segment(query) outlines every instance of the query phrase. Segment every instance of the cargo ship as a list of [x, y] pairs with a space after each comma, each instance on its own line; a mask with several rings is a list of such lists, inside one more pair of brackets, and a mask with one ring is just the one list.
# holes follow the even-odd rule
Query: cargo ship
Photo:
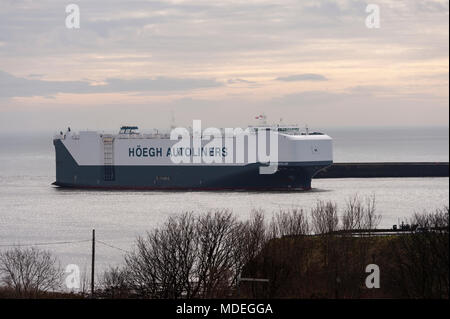
[[[162, 133], [155, 130], [148, 133], [140, 133], [137, 126], [122, 126], [118, 133], [110, 134], [94, 131], [82, 131], [75, 133], [70, 128], [54, 136], [53, 142], [56, 154], [56, 181], [52, 184], [60, 187], [106, 189], [169, 190], [305, 190], [311, 189], [311, 180], [318, 171], [331, 165], [333, 161], [332, 150], [332, 138], [325, 134], [318, 132], [301, 131], [297, 125], [257, 125], [226, 135], [212, 146], [210, 142], [201, 139], [200, 147], [195, 147], [192, 136], [190, 146], [184, 149], [184, 156], [188, 161], [174, 161], [174, 154], [183, 155], [183, 148], [177, 147], [179, 139], [172, 139], [169, 133]], [[261, 160], [257, 157], [252, 155], [261, 145], [259, 140], [261, 132], [268, 132], [276, 137], [276, 163]], [[246, 155], [240, 156], [242, 150], [238, 149], [238, 141], [244, 141], [243, 151]], [[275, 167], [272, 173], [262, 173], [262, 168]], [[194, 160], [197, 155], [202, 160]]]

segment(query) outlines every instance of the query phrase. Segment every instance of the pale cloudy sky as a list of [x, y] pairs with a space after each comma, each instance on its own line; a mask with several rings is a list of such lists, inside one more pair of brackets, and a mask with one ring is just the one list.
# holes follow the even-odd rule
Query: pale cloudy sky
[[[447, 126], [449, 113], [449, 0], [221, 0], [122, 1], [116, 0], [35, 0], [0, 0], [0, 130], [58, 130], [69, 125], [76, 129], [114, 129], [123, 124], [135, 124], [145, 128], [169, 126], [172, 112], [178, 125], [189, 125], [193, 119], [202, 119], [206, 125], [223, 126], [243, 126], [254, 123], [254, 116], [264, 112], [271, 121], [304, 124], [317, 128], [359, 126]], [[366, 7], [370, 2], [380, 6], [381, 28], [372, 30], [366, 27]], [[80, 29], [67, 29], [65, 6], [72, 2], [80, 7]]]

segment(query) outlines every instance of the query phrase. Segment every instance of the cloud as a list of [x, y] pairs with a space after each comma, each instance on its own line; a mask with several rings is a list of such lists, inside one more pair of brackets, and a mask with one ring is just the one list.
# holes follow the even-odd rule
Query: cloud
[[339, 93], [323, 91], [307, 91], [301, 92], [288, 94], [278, 97], [274, 97], [271, 101], [272, 105], [277, 105], [293, 107], [306, 108], [314, 108], [320, 106], [327, 105], [331, 107], [338, 101], [342, 101], [351, 98], [352, 96], [351, 94], [343, 92], [344, 93]]
[[81, 94], [125, 92], [159, 92], [182, 91], [222, 86], [224, 84], [212, 79], [178, 78], [165, 77], [126, 79], [112, 78], [106, 79], [102, 85], [92, 85], [86, 81], [49, 81], [16, 77], [6, 72], [0, 70], [0, 97], [4, 98], [17, 97], [46, 96], [61, 93], [68, 93]]
[[228, 85], [228, 87], [239, 88], [256, 88], [261, 87], [261, 84], [256, 81], [252, 81], [244, 79], [238, 78], [230, 78], [232, 79], [228, 79], [226, 82]]
[[306, 74], [302, 74], [292, 75], [284, 77], [279, 77], [275, 80], [288, 82], [305, 81], [327, 81], [328, 79], [324, 76], [319, 74], [307, 73]]
[[229, 84], [235, 84], [239, 83], [250, 84], [254, 84], [257, 82], [251, 81], [246, 80], [244, 79], [237, 78], [233, 79], [230, 79], [226, 82]]
[[[141, 52], [151, 52], [161, 59], [177, 55], [182, 62], [188, 59], [202, 62], [220, 58], [223, 52], [233, 53], [278, 50], [294, 53], [310, 41], [325, 39], [369, 41], [374, 38], [381, 43], [401, 43], [415, 48], [421, 41], [430, 41], [430, 49], [441, 55], [447, 55], [448, 46], [439, 47], [446, 34], [443, 28], [448, 26], [448, 0], [425, 0], [420, 2], [409, 0], [400, 2], [381, 0], [377, 2], [382, 8], [383, 27], [374, 33], [364, 27], [366, 0], [359, 0], [251, 1], [157, 1], [79, 0], [81, 15], [81, 28], [76, 31], [66, 29], [64, 25], [64, 5], [51, 1], [29, 1], [24, 5], [17, 1], [7, 1], [0, 11], [0, 42], [7, 48], [0, 55], [13, 56], [21, 55], [44, 56], [57, 53], [70, 53], [77, 49], [108, 52], [116, 51]], [[311, 57], [317, 57], [313, 51]]]
[[37, 79], [28, 79], [16, 77], [3, 71], [0, 71], [0, 97], [6, 98], [15, 97], [44, 96], [60, 93], [84, 93], [90, 91], [90, 83], [79, 81], [45, 81]]
[[159, 77], [149, 79], [135, 79], [127, 80], [115, 78], [107, 79], [106, 82], [107, 84], [103, 86], [99, 86], [99, 91], [104, 90], [108, 92], [116, 92], [139, 91], [143, 92], [150, 91], [182, 91], [203, 88], [210, 88], [222, 86], [223, 84], [215, 80], [207, 79], [179, 78]]
[[27, 76], [30, 78], [41, 78], [45, 75], [43, 74], [36, 74], [32, 73]]
[[[53, 107], [51, 114], [59, 112], [70, 120], [83, 108], [90, 116], [79, 116], [81, 127], [84, 121], [102, 121], [105, 111], [118, 105], [114, 120], [123, 121], [123, 105], [127, 105], [127, 116], [141, 119], [144, 108], [154, 117], [154, 109], [180, 96], [194, 99], [192, 103], [184, 101], [177, 103], [187, 119], [195, 115], [210, 118], [229, 116], [228, 121], [239, 117], [246, 111], [248, 118], [263, 111], [274, 112], [274, 117], [311, 118], [338, 124], [355, 123], [372, 123], [376, 117], [381, 122], [388, 118], [401, 124], [413, 118], [431, 123], [447, 120], [444, 115], [448, 115], [448, 0], [399, 1], [381, 0], [375, 2], [381, 6], [381, 29], [368, 29], [365, 25], [367, 0], [251, 0], [164, 0], [142, 1], [100, 0], [77, 0], [81, 13], [81, 29], [65, 28], [65, 4], [58, 1], [7, 0], [2, 2], [0, 13], [0, 67], [0, 81], [0, 120], [15, 127], [15, 123], [9, 123], [3, 112], [28, 107], [42, 124], [55, 122], [52, 116], [39, 116], [39, 111]], [[433, 94], [434, 112], [430, 112], [429, 100], [421, 98], [421, 94]], [[367, 98], [378, 102], [371, 104], [375, 116], [367, 117]], [[119, 92], [123, 94], [89, 96], [83, 94]], [[79, 94], [70, 99], [57, 93]], [[39, 98], [3, 100], [12, 97], [32, 97]], [[67, 106], [63, 109], [58, 107], [63, 103]], [[327, 92], [309, 91], [320, 89]], [[291, 113], [283, 114], [285, 108]], [[136, 112], [131, 112], [134, 103]], [[297, 89], [306, 91], [298, 94]]]

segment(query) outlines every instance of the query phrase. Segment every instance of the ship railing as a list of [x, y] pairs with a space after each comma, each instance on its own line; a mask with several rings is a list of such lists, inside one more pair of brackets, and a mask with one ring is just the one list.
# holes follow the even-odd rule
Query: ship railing
[[70, 135], [67, 133], [63, 134], [59, 133], [60, 134], [55, 133], [53, 136], [53, 139], [57, 139], [64, 140], [69, 137], [75, 140], [79, 140], [79, 135], [75, 134], [70, 134]]
[[144, 133], [142, 134], [121, 134], [117, 135], [117, 138], [122, 139], [163, 139], [170, 138], [170, 134], [166, 133]]

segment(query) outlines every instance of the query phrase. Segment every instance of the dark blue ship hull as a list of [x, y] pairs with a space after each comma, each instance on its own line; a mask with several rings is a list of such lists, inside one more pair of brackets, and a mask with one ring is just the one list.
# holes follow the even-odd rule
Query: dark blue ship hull
[[79, 166], [60, 140], [54, 140], [56, 155], [56, 180], [53, 184], [62, 187], [108, 189], [143, 189], [166, 190], [280, 190], [311, 189], [311, 179], [319, 170], [332, 164], [332, 162], [300, 162], [280, 164], [276, 173], [272, 174], [259, 174], [260, 164], [251, 164], [243, 166], [204, 165], [200, 166], [196, 165], [150, 166]]

